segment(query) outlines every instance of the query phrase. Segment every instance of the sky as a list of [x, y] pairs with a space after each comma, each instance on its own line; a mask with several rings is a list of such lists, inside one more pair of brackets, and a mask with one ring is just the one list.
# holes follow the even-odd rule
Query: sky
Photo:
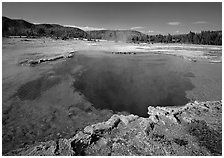
[[73, 26], [78, 27], [84, 30], [105, 29], [130, 29], [140, 31], [147, 34], [174, 34], [189, 33], [190, 31], [199, 32], [202, 30], [222, 30], [222, 6], [221, 2], [156, 2], [134, 2], [130, 3], [126, 2], [92, 2], [94, 3], [86, 2], [53, 2], [41, 2], [37, 3], [31, 2], [2, 2], [2, 15], [14, 19], [23, 19], [29, 22], [36, 23], [43, 23], [58, 24], [66, 26]]

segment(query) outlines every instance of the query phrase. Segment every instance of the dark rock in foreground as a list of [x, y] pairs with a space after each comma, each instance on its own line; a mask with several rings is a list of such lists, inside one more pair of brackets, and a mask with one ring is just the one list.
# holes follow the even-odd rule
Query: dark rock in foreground
[[200, 102], [188, 103], [187, 105], [180, 107], [149, 107], [148, 110], [149, 118], [144, 118], [133, 115], [124, 116], [115, 114], [108, 121], [85, 127], [83, 130], [78, 132], [73, 138], [67, 139], [61, 139], [54, 141], [43, 142], [38, 145], [29, 146], [25, 148], [10, 152], [6, 155], [31, 155], [35, 156], [46, 155], [64, 155], [62, 156], [71, 155], [112, 155], [116, 156], [121, 155], [143, 155], [147, 156], [166, 155], [183, 155], [188, 156], [199, 155], [222, 155], [222, 101], [209, 101], [207, 102]]

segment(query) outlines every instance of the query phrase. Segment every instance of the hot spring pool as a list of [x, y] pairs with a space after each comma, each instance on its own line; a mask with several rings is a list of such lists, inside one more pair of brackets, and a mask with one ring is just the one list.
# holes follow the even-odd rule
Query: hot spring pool
[[110, 109], [114, 111], [126, 111], [130, 113], [145, 117], [147, 117], [147, 108], [149, 105], [156, 106], [163, 106], [184, 105], [190, 101], [186, 96], [186, 91], [192, 90], [194, 87], [189, 79], [195, 75], [188, 70], [189, 62], [187, 62], [182, 59], [176, 57], [164, 55], [131, 56], [116, 55], [116, 56], [93, 57], [79, 56], [75, 59], [76, 63], [84, 65], [85, 69], [81, 74], [75, 76], [76, 80], [73, 85], [75, 91], [79, 91], [84, 94], [88, 101], [92, 102], [94, 107], [101, 109]]

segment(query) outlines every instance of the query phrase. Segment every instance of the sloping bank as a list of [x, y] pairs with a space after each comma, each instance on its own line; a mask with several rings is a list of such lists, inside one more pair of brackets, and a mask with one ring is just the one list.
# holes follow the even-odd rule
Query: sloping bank
[[80, 131], [73, 137], [69, 139], [61, 139], [54, 141], [50, 141], [31, 146], [8, 153], [7, 155], [65, 155], [142, 155], [153, 155], [151, 156], [160, 155], [222, 155], [222, 101], [209, 101], [205, 102], [199, 102], [189, 103], [182, 107], [148, 107], [149, 118], [144, 118], [133, 115], [124, 116], [115, 114], [108, 121], [85, 127], [82, 131]]

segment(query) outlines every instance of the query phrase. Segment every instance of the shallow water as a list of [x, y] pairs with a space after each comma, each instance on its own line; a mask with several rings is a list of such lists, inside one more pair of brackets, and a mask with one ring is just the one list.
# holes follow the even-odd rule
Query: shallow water
[[48, 77], [46, 76], [44, 76], [29, 82], [23, 85], [18, 89], [16, 94], [13, 96], [18, 96], [22, 101], [25, 100], [33, 100], [39, 98], [43, 92], [47, 90], [60, 83], [60, 79], [56, 77], [52, 76]]

